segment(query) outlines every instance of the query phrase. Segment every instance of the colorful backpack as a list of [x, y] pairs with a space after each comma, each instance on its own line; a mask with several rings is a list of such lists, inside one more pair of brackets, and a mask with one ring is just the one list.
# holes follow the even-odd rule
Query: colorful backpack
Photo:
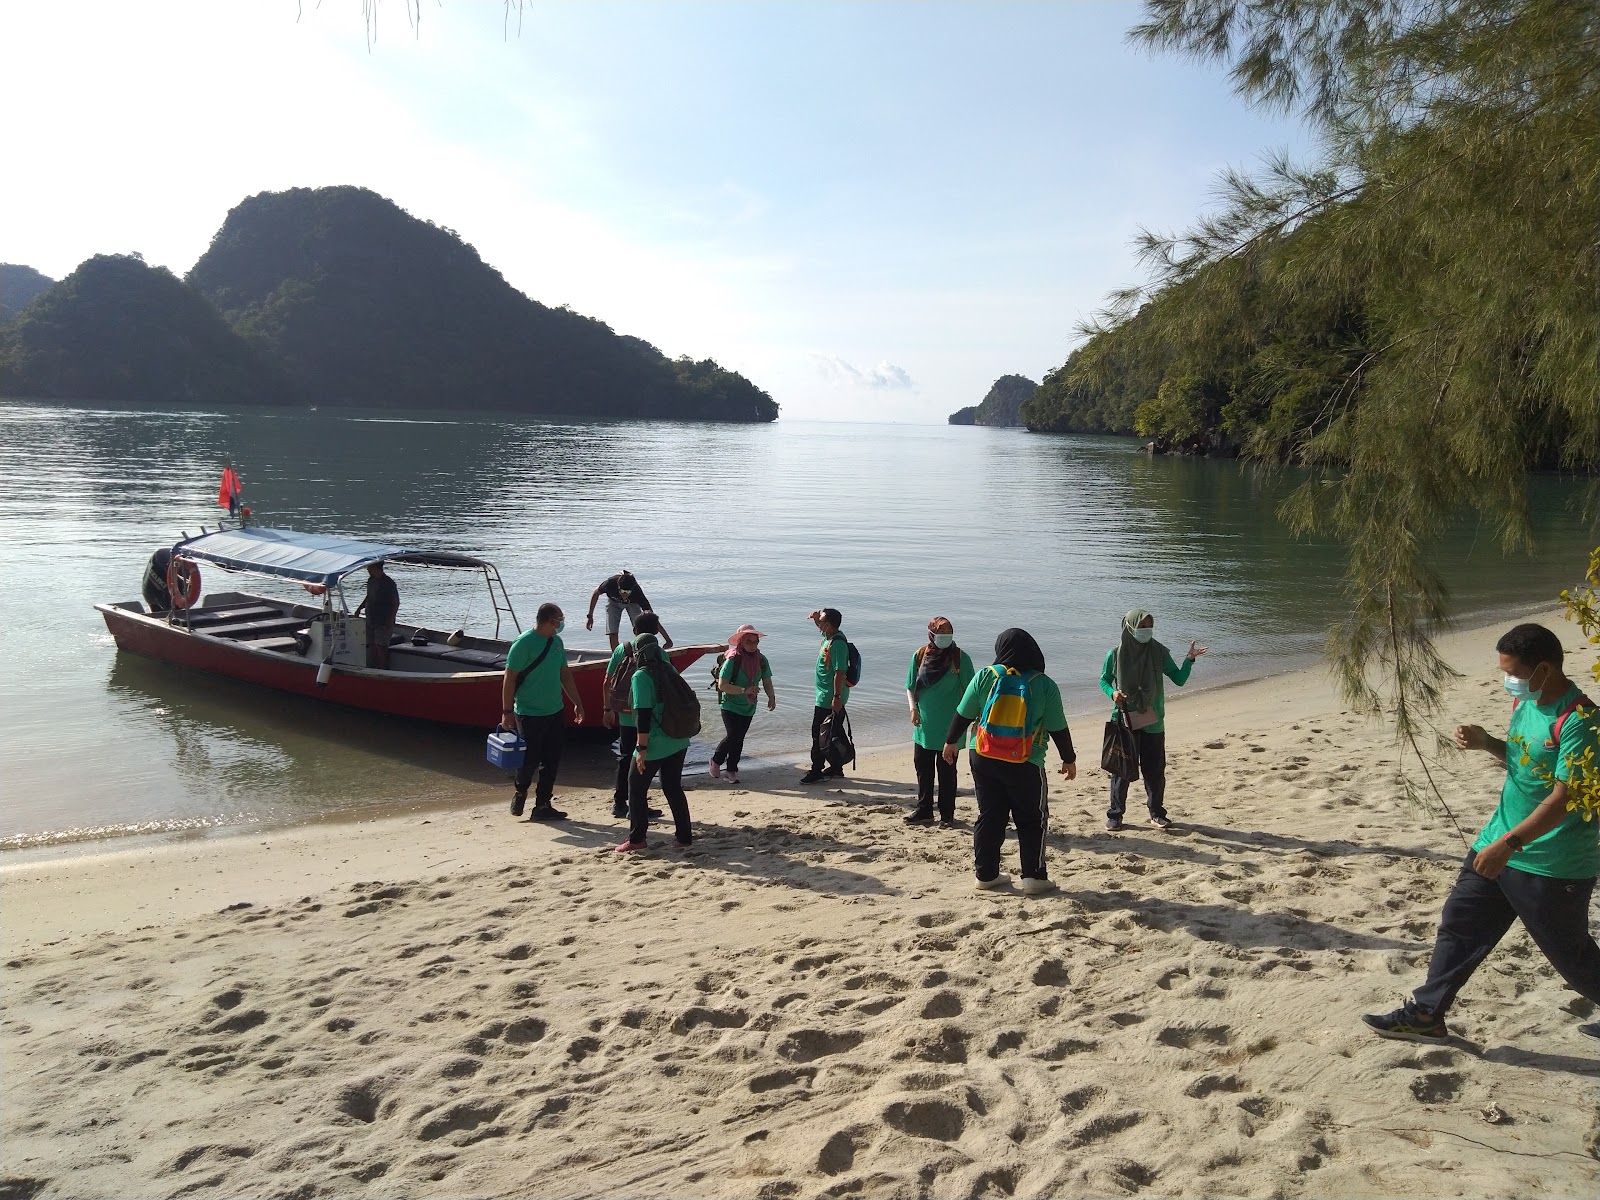
[[1012, 763], [1026, 762], [1032, 753], [1033, 738], [1029, 731], [1029, 685], [1031, 676], [997, 664], [987, 669], [995, 673], [996, 679], [976, 724], [976, 737], [973, 747], [978, 755]]

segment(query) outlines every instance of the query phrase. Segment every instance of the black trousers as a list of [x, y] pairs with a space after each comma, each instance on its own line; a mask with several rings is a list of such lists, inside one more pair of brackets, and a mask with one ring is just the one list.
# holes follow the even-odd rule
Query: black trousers
[[725, 765], [730, 772], [737, 773], [745, 739], [753, 720], [753, 715], [742, 715], [726, 709], [720, 709], [721, 716], [725, 729], [725, 735], [714, 751], [712, 761], [720, 766]]
[[674, 820], [676, 840], [684, 844], [692, 842], [692, 829], [688, 804], [681, 780], [687, 751], [687, 746], [668, 757], [647, 762], [642, 773], [630, 766], [629, 798], [630, 842], [646, 841], [649, 823], [647, 797], [651, 781], [659, 771], [662, 790]]
[[811, 730], [811, 768], [816, 771], [822, 771], [828, 767], [824, 748], [819, 742], [823, 723], [833, 711], [830, 706], [815, 706]]
[[619, 737], [617, 750], [619, 755], [615, 779], [613, 799], [614, 805], [626, 805], [629, 798], [629, 778], [632, 767], [632, 757], [637, 741], [637, 726], [619, 725]]
[[[1164, 806], [1165, 774], [1165, 733], [1134, 729], [1133, 734], [1137, 749], [1140, 773], [1146, 795], [1149, 814], [1153, 818], [1165, 818], [1168, 812]], [[1130, 786], [1128, 781], [1112, 774], [1110, 778], [1110, 805], [1107, 813], [1108, 819], [1120, 821], [1124, 816]]]
[[1495, 881], [1486, 879], [1472, 869], [1474, 854], [1468, 853], [1443, 910], [1426, 981], [1413, 995], [1418, 1007], [1440, 1015], [1447, 1011], [1461, 988], [1517, 919], [1566, 983], [1589, 1000], [1600, 1004], [1600, 947], [1589, 933], [1588, 915], [1595, 879], [1562, 879], [1531, 874], [1508, 866]]
[[1023, 878], [1046, 878], [1045, 837], [1048, 821], [1048, 807], [1045, 768], [1029, 763], [1009, 763], [970, 752], [968, 759], [979, 813], [974, 828], [974, 862], [977, 879], [984, 881], [994, 879], [1000, 872], [1000, 862], [1008, 821], [1016, 824]]
[[940, 750], [927, 748], [914, 744], [914, 765], [918, 786], [917, 812], [930, 814], [934, 811], [936, 779], [938, 811], [941, 820], [953, 820], [957, 787], [957, 770], [955, 765], [945, 761]]
[[535, 806], [550, 806], [564, 747], [566, 724], [564, 711], [542, 716], [518, 715], [518, 720], [522, 735], [527, 744], [524, 760], [515, 777], [515, 792], [525, 797], [537, 771], [538, 779], [535, 795]]

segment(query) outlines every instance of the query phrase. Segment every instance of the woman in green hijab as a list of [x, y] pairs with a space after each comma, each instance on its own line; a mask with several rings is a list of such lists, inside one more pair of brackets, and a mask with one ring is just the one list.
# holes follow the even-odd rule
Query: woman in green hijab
[[[1114, 710], [1121, 710], [1134, 728], [1140, 771], [1144, 783], [1150, 822], [1164, 829], [1171, 825], [1164, 803], [1165, 769], [1164, 692], [1163, 676], [1181, 688], [1187, 681], [1195, 662], [1208, 648], [1191, 643], [1181, 667], [1175, 663], [1168, 649], [1154, 638], [1154, 617], [1143, 609], [1133, 609], [1124, 615], [1119, 644], [1107, 652], [1100, 683], [1103, 692], [1113, 700]], [[1107, 813], [1107, 830], [1122, 830], [1130, 781], [1114, 775], [1110, 777], [1110, 806]]]

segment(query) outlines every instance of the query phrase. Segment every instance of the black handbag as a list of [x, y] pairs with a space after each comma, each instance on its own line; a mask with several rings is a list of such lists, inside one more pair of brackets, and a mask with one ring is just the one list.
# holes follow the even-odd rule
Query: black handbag
[[823, 721], [818, 733], [818, 747], [829, 766], [838, 769], [854, 764], [856, 756], [849, 719], [843, 709], [830, 713]]
[[1136, 740], [1132, 729], [1127, 722], [1126, 716], [1121, 709], [1117, 709], [1105, 725], [1101, 763], [1102, 767], [1107, 773], [1121, 778], [1131, 783], [1139, 779], [1139, 765]]

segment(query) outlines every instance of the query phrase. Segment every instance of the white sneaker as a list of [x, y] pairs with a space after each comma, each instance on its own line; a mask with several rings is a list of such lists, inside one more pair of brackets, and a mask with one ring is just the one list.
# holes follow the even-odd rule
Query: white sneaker
[[976, 890], [982, 891], [995, 890], [1009, 886], [1011, 880], [1009, 874], [1001, 873], [991, 880], [975, 880], [974, 886]]
[[719, 779], [721, 776], [721, 767], [716, 761], [711, 761], [709, 769], [710, 776], [714, 779]]
[[1057, 883], [1047, 878], [1041, 878], [1027, 877], [1020, 880], [1018, 887], [1026, 895], [1042, 895], [1058, 890]]

